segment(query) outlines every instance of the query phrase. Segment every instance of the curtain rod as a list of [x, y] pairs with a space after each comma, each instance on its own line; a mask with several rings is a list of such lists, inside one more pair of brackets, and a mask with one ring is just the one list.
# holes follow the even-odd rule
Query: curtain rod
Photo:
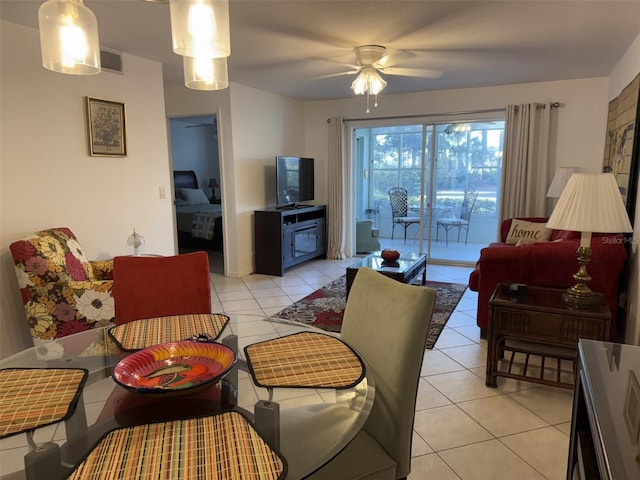
[[[343, 119], [343, 122], [347, 122], [369, 120], [390, 120], [403, 119], [420, 118], [442, 116], [451, 116], [475, 114], [494, 113], [506, 111], [506, 108], [496, 108], [492, 109], [463, 111], [440, 113], [413, 115], [377, 117], [353, 118]], [[551, 102], [551, 108], [559, 108], [563, 105], [559, 102]], [[545, 103], [536, 103], [536, 108], [545, 108]], [[331, 119], [327, 119], [328, 124]]]

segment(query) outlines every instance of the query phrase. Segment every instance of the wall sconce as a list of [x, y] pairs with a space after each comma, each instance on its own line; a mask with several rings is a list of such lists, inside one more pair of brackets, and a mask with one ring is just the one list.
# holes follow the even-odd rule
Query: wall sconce
[[229, 4], [227, 0], [170, 0], [170, 10], [173, 50], [177, 54], [189, 57], [220, 58], [230, 56]]
[[226, 57], [221, 58], [193, 57], [183, 56], [183, 64], [185, 83], [186, 87], [197, 90], [220, 90], [228, 87], [228, 76], [227, 61]]
[[49, 70], [65, 74], [82, 75], [96, 74], [101, 72], [99, 43], [97, 21], [92, 11], [84, 5], [82, 0], [49, 0], [40, 6], [38, 13], [42, 62], [43, 67]]
[[572, 276], [577, 283], [568, 289], [563, 295], [564, 300], [570, 307], [580, 309], [590, 309], [597, 301], [596, 296], [586, 284], [592, 279], [587, 272], [587, 265], [590, 261], [592, 232], [607, 233], [621, 233], [633, 231], [615, 178], [611, 173], [595, 174], [576, 173], [571, 176], [559, 199], [546, 225], [546, 228], [581, 232], [581, 242], [577, 251], [579, 267], [578, 272]]

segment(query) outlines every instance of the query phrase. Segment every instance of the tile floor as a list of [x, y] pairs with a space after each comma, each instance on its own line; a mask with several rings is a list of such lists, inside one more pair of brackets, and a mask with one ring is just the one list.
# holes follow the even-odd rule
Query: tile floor
[[[417, 400], [413, 442], [411, 480], [421, 480], [426, 478], [475, 480], [508, 478], [553, 480], [565, 478], [572, 404], [572, 391], [501, 378], [496, 389], [485, 387], [484, 380], [487, 349], [486, 341], [479, 338], [479, 330], [475, 325], [476, 293], [467, 291], [445, 327], [433, 350], [425, 351]], [[317, 260], [300, 265], [290, 270], [282, 277], [251, 275], [241, 279], [224, 277], [213, 260], [212, 265], [213, 301], [214, 311], [254, 314], [269, 316], [343, 274], [354, 259], [340, 260]], [[23, 446], [14, 445], [17, 440], [12, 437], [0, 442], [0, 480], [11, 480], [21, 478], [10, 465], [22, 460]], [[429, 280], [467, 283], [471, 268], [430, 265], [426, 274]], [[59, 434], [42, 431], [41, 435], [57, 438]], [[283, 400], [296, 401], [295, 397]], [[253, 398], [246, 403], [256, 402]]]
[[[420, 480], [425, 478], [474, 480], [507, 478], [556, 480], [565, 479], [572, 405], [572, 391], [498, 377], [497, 389], [487, 388], [484, 384], [487, 346], [475, 324], [477, 295], [468, 289], [433, 349], [426, 351], [420, 380], [414, 429], [412, 471], [409, 480]], [[290, 270], [282, 277], [254, 275], [241, 279], [230, 279], [214, 273], [215, 306], [224, 311], [271, 315], [341, 275], [354, 259], [336, 261], [318, 260], [304, 264]], [[429, 265], [427, 275], [428, 280], [467, 283], [471, 268]]]

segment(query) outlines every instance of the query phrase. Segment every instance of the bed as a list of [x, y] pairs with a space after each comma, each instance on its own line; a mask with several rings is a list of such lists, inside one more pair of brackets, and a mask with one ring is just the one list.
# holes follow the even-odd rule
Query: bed
[[179, 243], [184, 244], [189, 243], [218, 251], [222, 249], [222, 212], [220, 204], [211, 204], [203, 190], [198, 187], [197, 176], [193, 170], [187, 171], [174, 171], [175, 207]]

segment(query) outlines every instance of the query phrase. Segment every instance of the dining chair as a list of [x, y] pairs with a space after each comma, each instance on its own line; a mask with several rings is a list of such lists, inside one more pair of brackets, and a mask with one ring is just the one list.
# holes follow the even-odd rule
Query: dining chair
[[340, 337], [351, 346], [364, 358], [375, 381], [376, 392], [372, 410], [362, 429], [348, 446], [328, 463], [307, 478], [314, 480], [351, 480], [356, 479], [395, 480], [405, 478], [410, 473], [412, 436], [419, 376], [422, 365], [428, 331], [436, 299], [436, 292], [432, 289], [405, 284], [389, 278], [369, 268], [362, 267], [358, 270], [345, 309]]
[[463, 228], [465, 231], [465, 245], [467, 245], [470, 220], [478, 194], [476, 190], [470, 189], [465, 192], [459, 214], [456, 216], [447, 216], [446, 213], [436, 221], [436, 243], [438, 240], [440, 227], [442, 227], [445, 232], [445, 246], [448, 246], [448, 234], [451, 229], [458, 228], [458, 234], [457, 241], [460, 242], [460, 233]]
[[211, 282], [207, 252], [200, 251], [176, 256], [122, 256], [114, 258], [113, 276], [114, 280], [113, 294], [115, 305], [115, 321], [117, 325], [139, 319], [174, 315], [212, 312], [211, 295]]
[[406, 241], [408, 227], [413, 224], [418, 224], [420, 221], [420, 217], [413, 215], [408, 215], [408, 193], [406, 189], [399, 187], [393, 187], [388, 192], [392, 213], [392, 234], [391, 239], [393, 240], [395, 226], [400, 225], [404, 228], [404, 240]]

